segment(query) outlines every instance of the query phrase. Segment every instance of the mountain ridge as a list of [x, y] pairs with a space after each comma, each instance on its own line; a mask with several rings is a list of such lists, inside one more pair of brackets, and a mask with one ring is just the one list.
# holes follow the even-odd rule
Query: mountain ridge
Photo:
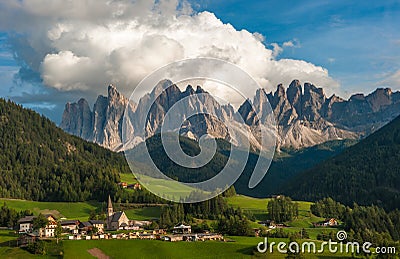
[[[185, 122], [185, 127], [181, 130], [181, 134], [198, 140], [201, 134], [207, 133], [218, 138], [229, 139], [227, 132], [223, 128], [223, 122], [229, 119], [239, 120], [237, 116], [242, 116], [246, 128], [255, 129], [259, 123], [266, 124], [266, 115], [273, 110], [278, 131], [277, 149], [291, 147], [297, 149], [317, 145], [331, 140], [350, 139], [358, 139], [366, 136], [378, 129], [400, 114], [400, 92], [392, 92], [390, 88], [379, 88], [368, 95], [360, 94], [354, 94], [347, 101], [335, 95], [326, 98], [322, 88], [317, 87], [310, 83], [304, 83], [304, 88], [298, 80], [293, 80], [287, 89], [280, 83], [275, 92], [267, 92], [262, 88], [257, 90], [253, 99], [243, 103], [237, 111], [230, 105], [221, 105], [206, 91], [199, 86], [195, 90], [189, 84], [183, 92], [169, 80], [163, 80], [156, 85], [152, 92], [144, 95], [137, 104], [131, 104], [112, 84], [108, 88], [108, 96], [99, 96], [91, 111], [86, 100], [81, 99], [76, 103], [67, 103], [63, 115], [60, 127], [70, 133], [99, 144], [114, 151], [122, 150], [122, 121], [125, 105], [131, 105], [130, 109], [136, 116], [130, 125], [133, 134], [140, 135], [143, 130], [138, 127], [139, 121], [146, 123], [145, 131], [145, 138], [153, 135], [159, 130], [159, 126], [167, 111], [178, 101], [184, 98], [189, 97], [185, 102], [185, 108], [200, 112], [207, 112], [218, 115], [217, 120], [204, 117], [200, 119]], [[146, 107], [151, 109], [148, 115], [142, 114]], [[252, 143], [257, 147], [257, 140], [252, 139]], [[144, 138], [137, 138], [136, 141], [143, 142]], [[272, 107], [267, 106], [267, 99]], [[185, 119], [184, 114], [180, 114], [181, 118]], [[201, 98], [196, 97], [200, 93]]]

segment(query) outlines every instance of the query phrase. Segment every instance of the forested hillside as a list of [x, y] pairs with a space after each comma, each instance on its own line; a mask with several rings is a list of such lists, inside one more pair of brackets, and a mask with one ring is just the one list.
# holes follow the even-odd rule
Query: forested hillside
[[[258, 155], [254, 152], [250, 152], [246, 166], [243, 173], [239, 178], [234, 185], [237, 192], [246, 195], [256, 197], [267, 197], [273, 194], [279, 194], [281, 191], [281, 186], [303, 171], [310, 168], [318, 163], [339, 153], [357, 142], [353, 140], [342, 140], [340, 141], [331, 141], [312, 147], [299, 150], [282, 150], [276, 153], [267, 174], [257, 187], [252, 189], [248, 188], [248, 182], [258, 159]], [[155, 135], [146, 141], [147, 147], [155, 165], [163, 172], [170, 177], [185, 182], [197, 182], [206, 180], [211, 178], [220, 172], [224, 167], [229, 158], [230, 143], [224, 140], [217, 139], [217, 151], [212, 160], [207, 164], [201, 168], [191, 169], [181, 167], [169, 159], [163, 148], [160, 135]], [[198, 143], [188, 138], [180, 136], [180, 144], [183, 151], [188, 155], [193, 156], [197, 155], [200, 151]], [[137, 169], [142, 171], [145, 169]]]
[[112, 152], [97, 145], [67, 134], [48, 119], [34, 112], [12, 102], [0, 99], [0, 196], [5, 197], [44, 201], [83, 201], [91, 199], [105, 200], [109, 193], [114, 194], [118, 191], [119, 172], [130, 172], [123, 155]]
[[399, 208], [400, 202], [400, 117], [397, 118], [376, 132], [357, 144], [347, 149], [338, 155], [328, 160], [301, 174], [289, 184], [284, 192], [294, 198], [304, 200], [315, 200], [326, 197], [330, 197], [347, 205], [351, 205], [355, 202], [361, 205], [367, 205], [374, 204], [390, 210], [392, 209]]

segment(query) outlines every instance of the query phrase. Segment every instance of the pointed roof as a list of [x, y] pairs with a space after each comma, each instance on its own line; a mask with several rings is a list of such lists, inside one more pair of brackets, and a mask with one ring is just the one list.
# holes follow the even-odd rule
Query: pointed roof
[[175, 226], [174, 225], [174, 229], [187, 229], [192, 227], [189, 225], [187, 225], [183, 222], [180, 223]]
[[112, 208], [112, 204], [111, 199], [109, 194], [108, 201], [108, 208]]
[[126, 216], [124, 212], [123, 211], [119, 211], [114, 213], [112, 218], [111, 221], [112, 222], [118, 222], [119, 220], [122, 216], [123, 215], [125, 215]]
[[18, 220], [18, 223], [28, 223], [33, 222], [33, 220], [37, 217], [35, 216], [26, 216]]

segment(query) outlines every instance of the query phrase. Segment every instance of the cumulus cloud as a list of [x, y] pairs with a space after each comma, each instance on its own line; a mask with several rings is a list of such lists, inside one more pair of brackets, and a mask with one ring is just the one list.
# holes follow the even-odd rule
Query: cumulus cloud
[[282, 47], [272, 42], [273, 50], [266, 47], [265, 37], [258, 33], [235, 29], [232, 25], [224, 23], [212, 13], [206, 11], [195, 14], [187, 1], [169, 0], [160, 0], [156, 1], [142, 0], [133, 1], [123, 0], [106, 1], [102, 0], [50, 0], [3, 0], [0, 4], [0, 29], [8, 31], [17, 57], [25, 64], [38, 73], [46, 86], [63, 92], [80, 90], [89, 93], [104, 91], [104, 84], [115, 83], [126, 95], [144, 77], [161, 66], [180, 59], [199, 57], [211, 57], [223, 59], [238, 65], [252, 76], [262, 87], [273, 89], [280, 83], [289, 84], [292, 79], [307, 81], [328, 88], [328, 92], [337, 91], [338, 83], [330, 77], [326, 69], [305, 61], [277, 58], [284, 48], [299, 46], [295, 40], [283, 43]]
[[297, 39], [292, 39], [294, 40], [287, 41], [282, 44], [283, 47], [297, 48], [301, 47], [300, 44], [299, 40]]

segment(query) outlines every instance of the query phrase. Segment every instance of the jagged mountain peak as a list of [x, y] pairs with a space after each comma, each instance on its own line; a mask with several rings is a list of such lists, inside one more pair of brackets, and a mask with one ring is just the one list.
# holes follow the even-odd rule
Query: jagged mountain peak
[[284, 84], [278, 84], [277, 89], [274, 94], [274, 97], [284, 97], [286, 92], [285, 93], [285, 89], [283, 85]]
[[[396, 116], [400, 114], [400, 92], [393, 93], [389, 88], [380, 88], [368, 95], [358, 94], [352, 95], [349, 100], [345, 100], [335, 95], [327, 98], [324, 93], [323, 89], [307, 82], [302, 86], [300, 80], [293, 80], [286, 89], [282, 83], [278, 85], [275, 92], [267, 93], [265, 89], [261, 88], [256, 91], [253, 100], [247, 99], [236, 112], [232, 106], [220, 104], [200, 86], [196, 86], [196, 90], [189, 84], [183, 92], [170, 80], [166, 79], [159, 82], [150, 93], [142, 97], [137, 104], [128, 106], [135, 115], [130, 127], [133, 134], [151, 136], [157, 132], [159, 124], [163, 119], [167, 111], [178, 101], [188, 97], [182, 104], [188, 111], [209, 112], [222, 121], [229, 119], [243, 118], [244, 123], [243, 127], [251, 127], [256, 126], [260, 123], [270, 123], [264, 119], [273, 110], [278, 130], [278, 146], [301, 148], [318, 144], [330, 140], [349, 138], [353, 139], [365, 136], [378, 129]], [[87, 100], [81, 99], [76, 103], [67, 103], [64, 112], [61, 127], [68, 132], [100, 144], [110, 149], [117, 150], [121, 149], [122, 120], [125, 108], [129, 101], [113, 85], [108, 85], [108, 97], [99, 96], [91, 112]], [[191, 120], [184, 134], [198, 140], [199, 132], [209, 132], [225, 139], [225, 132], [215, 120], [203, 116], [201, 120]], [[149, 119], [145, 129], [139, 127], [140, 122]], [[178, 118], [185, 120], [185, 111], [181, 114], [177, 114]], [[150, 108], [150, 114], [143, 114]], [[201, 93], [206, 95], [197, 96]]]
[[312, 94], [310, 93], [315, 93], [325, 98], [325, 95], [323, 91], [323, 88], [316, 87], [316, 86], [310, 83], [306, 82], [305, 84], [304, 82], [304, 96]]
[[166, 89], [170, 87], [174, 83], [171, 80], [167, 79], [163, 79], [154, 87], [151, 93], [151, 94], [153, 98], [161, 93]]
[[196, 94], [208, 93], [199, 85], [197, 85], [196, 90]]

